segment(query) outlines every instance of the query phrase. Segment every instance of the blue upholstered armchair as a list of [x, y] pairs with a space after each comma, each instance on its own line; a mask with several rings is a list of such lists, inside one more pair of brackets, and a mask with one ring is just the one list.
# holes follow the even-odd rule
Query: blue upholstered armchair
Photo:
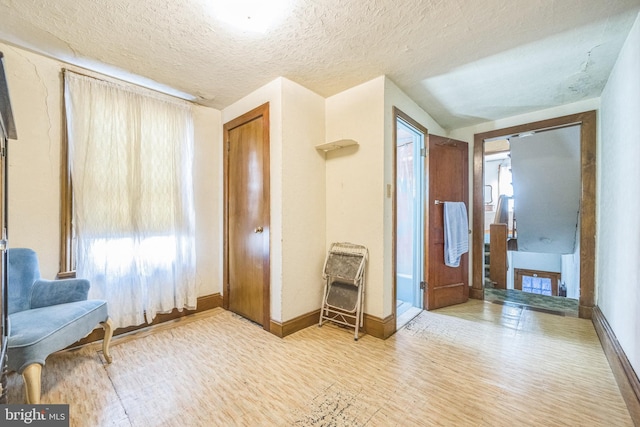
[[109, 345], [113, 334], [112, 324], [109, 318], [106, 300], [87, 300], [90, 283], [87, 279], [41, 280], [36, 253], [32, 249], [16, 248], [8, 250], [8, 260], [7, 273], [9, 327], [8, 350], [8, 368], [22, 375], [25, 383], [27, 403], [36, 404], [40, 402], [41, 382], [41, 371], [47, 357], [52, 353], [63, 349], [89, 334], [100, 323], [105, 330], [103, 352], [105, 359], [110, 363]]

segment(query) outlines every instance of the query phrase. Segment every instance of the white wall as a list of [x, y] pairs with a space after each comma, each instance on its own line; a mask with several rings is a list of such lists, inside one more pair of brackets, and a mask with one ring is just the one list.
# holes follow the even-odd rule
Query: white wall
[[524, 137], [519, 136], [510, 138], [512, 178], [517, 222], [518, 248], [522, 251], [549, 253], [573, 253], [575, 247], [581, 195], [581, 171], [580, 126], [573, 126], [537, 133]]
[[[59, 266], [60, 224], [60, 182], [61, 146], [63, 131], [62, 68], [75, 68], [49, 58], [0, 43], [0, 50], [4, 53], [7, 78], [19, 140], [9, 142], [9, 247], [32, 247], [38, 254], [42, 277], [52, 279], [57, 275]], [[194, 166], [195, 184], [197, 248], [197, 283], [199, 296], [221, 292], [221, 272], [216, 240], [220, 227], [220, 208], [216, 196], [216, 175], [220, 173], [220, 158], [212, 148], [220, 145], [220, 111], [198, 106], [194, 111], [195, 145], [196, 162]]]
[[326, 253], [325, 232], [326, 228], [325, 167], [325, 154], [316, 150], [314, 146], [325, 142], [325, 98], [287, 79], [283, 79], [282, 84], [283, 151], [282, 156], [283, 175], [282, 206], [282, 320], [286, 321], [320, 308], [323, 290], [322, 270]]
[[639, 15], [620, 54], [603, 92], [601, 99], [599, 162], [597, 252], [597, 303], [611, 326], [636, 373], [640, 373], [640, 220], [637, 214], [640, 210], [640, 128], [638, 120], [640, 113], [640, 19]]
[[222, 249], [223, 245], [223, 201], [221, 185], [223, 178], [223, 167], [221, 134], [222, 130], [221, 111], [215, 109], [199, 106], [194, 106], [193, 110], [195, 141], [194, 184], [194, 198], [196, 213], [196, 251], [198, 296], [222, 293], [223, 289]]
[[52, 279], [58, 274], [60, 237], [60, 178], [62, 123], [62, 64], [20, 49], [0, 44], [0, 48], [3, 52], [9, 90], [18, 137], [17, 141], [9, 140], [8, 202], [9, 208], [9, 247], [28, 247], [34, 249], [38, 255], [42, 277]]
[[379, 77], [326, 99], [326, 141], [352, 139], [358, 142], [358, 146], [331, 151], [326, 154], [326, 239], [327, 249], [332, 242], [349, 242], [366, 246], [369, 251], [369, 261], [367, 266], [364, 311], [368, 314], [382, 318], [384, 314], [390, 311], [383, 309], [383, 268], [385, 251], [383, 238], [385, 205], [384, 148], [384, 77]]
[[[576, 246], [574, 254], [567, 254], [561, 255], [562, 263], [561, 279], [565, 284], [567, 288], [567, 298], [579, 299], [580, 295], [580, 241], [579, 236], [576, 239]], [[576, 234], [580, 234], [578, 230]]]

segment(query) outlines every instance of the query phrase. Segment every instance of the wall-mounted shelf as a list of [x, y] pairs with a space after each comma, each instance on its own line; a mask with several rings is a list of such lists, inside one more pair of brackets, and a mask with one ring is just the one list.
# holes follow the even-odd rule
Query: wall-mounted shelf
[[332, 150], [344, 148], [350, 146], [358, 145], [357, 141], [350, 139], [342, 139], [340, 140], [334, 141], [322, 144], [316, 145], [315, 147], [317, 150], [326, 152]]

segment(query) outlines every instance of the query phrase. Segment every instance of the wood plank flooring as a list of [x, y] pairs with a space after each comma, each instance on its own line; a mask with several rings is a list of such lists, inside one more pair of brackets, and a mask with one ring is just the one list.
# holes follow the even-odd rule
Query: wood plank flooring
[[[328, 324], [320, 328], [313, 326], [282, 339], [263, 331], [259, 326], [222, 309], [216, 309], [113, 340], [113, 364], [105, 365], [98, 344], [50, 356], [43, 371], [43, 403], [69, 403], [72, 426], [409, 426], [633, 426], [591, 322], [474, 300], [467, 303], [431, 312], [423, 312], [386, 342], [366, 335], [354, 343], [352, 331]], [[9, 403], [21, 403], [23, 397], [22, 378], [12, 373], [9, 379]]]

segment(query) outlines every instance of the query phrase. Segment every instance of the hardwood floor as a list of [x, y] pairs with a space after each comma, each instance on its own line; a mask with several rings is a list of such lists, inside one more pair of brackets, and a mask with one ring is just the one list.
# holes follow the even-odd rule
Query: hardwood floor
[[[70, 403], [71, 426], [428, 426], [432, 425], [479, 426], [550, 426], [554, 425], [627, 426], [633, 425], [590, 320], [558, 316], [474, 300], [467, 303], [419, 315], [386, 341], [364, 335], [354, 343], [352, 331], [329, 324], [311, 327], [281, 339], [242, 318], [219, 308], [114, 340], [112, 348], [113, 364], [105, 365], [98, 344], [50, 356], [43, 371], [42, 403]], [[9, 379], [9, 403], [22, 403], [22, 379], [13, 373]]]

